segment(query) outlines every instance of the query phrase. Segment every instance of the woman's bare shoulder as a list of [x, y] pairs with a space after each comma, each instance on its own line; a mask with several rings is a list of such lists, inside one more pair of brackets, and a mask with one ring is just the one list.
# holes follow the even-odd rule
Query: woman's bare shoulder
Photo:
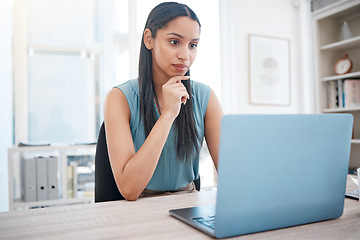
[[130, 116], [130, 109], [126, 98], [124, 94], [121, 90], [117, 88], [114, 88], [110, 90], [106, 96], [104, 107], [104, 114], [105, 120], [111, 116], [115, 115], [115, 116], [120, 114], [123, 115], [131, 117]]

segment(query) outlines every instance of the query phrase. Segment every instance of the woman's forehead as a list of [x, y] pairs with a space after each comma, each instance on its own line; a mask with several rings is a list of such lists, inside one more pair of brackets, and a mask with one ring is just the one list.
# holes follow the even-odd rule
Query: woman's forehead
[[185, 16], [181, 16], [176, 18], [169, 22], [168, 22], [166, 26], [159, 30], [163, 35], [167, 35], [175, 33], [176, 34], [181, 36], [185, 38], [195, 39], [199, 39], [200, 35], [200, 27], [197, 21]]

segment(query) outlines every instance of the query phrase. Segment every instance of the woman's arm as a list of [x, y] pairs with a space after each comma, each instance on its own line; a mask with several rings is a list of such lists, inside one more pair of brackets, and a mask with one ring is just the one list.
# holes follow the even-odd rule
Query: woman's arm
[[119, 190], [126, 200], [136, 200], [149, 182], [155, 170], [163, 148], [175, 118], [178, 115], [183, 97], [188, 97], [186, 89], [181, 82], [184, 77], [177, 76], [171, 79], [162, 87], [164, 108], [162, 113], [139, 150], [135, 154], [135, 149], [131, 134], [130, 123], [131, 113], [125, 95], [118, 89], [112, 89], [107, 96], [105, 103], [104, 112], [106, 135], [110, 162], [115, 180]]
[[211, 89], [211, 91], [205, 116], [205, 137], [208, 148], [213, 161], [216, 168], [217, 170], [218, 162], [219, 149], [220, 137], [220, 126], [223, 113], [220, 103], [215, 94]]

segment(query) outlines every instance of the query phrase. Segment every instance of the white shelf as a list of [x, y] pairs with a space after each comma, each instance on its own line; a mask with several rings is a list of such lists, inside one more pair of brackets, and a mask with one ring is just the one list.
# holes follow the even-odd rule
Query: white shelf
[[[8, 148], [8, 167], [9, 177], [8, 181], [9, 187], [9, 210], [47, 206], [52, 206], [82, 203], [89, 203], [94, 201], [94, 196], [79, 196], [75, 198], [67, 198], [67, 168], [68, 156], [72, 156], [71, 154], [82, 156], [95, 154], [96, 144], [80, 144], [78, 145], [72, 145], [58, 146], [54, 145], [48, 146], [29, 146]], [[59, 194], [60, 198], [58, 199], [42, 201], [24, 202], [21, 198], [21, 180], [20, 173], [21, 168], [19, 164], [20, 158], [27, 154], [31, 156], [36, 153], [37, 156], [40, 153], [46, 156], [51, 152], [55, 152], [59, 159], [59, 170], [58, 168], [60, 190]]]
[[323, 112], [330, 113], [345, 112], [349, 112], [360, 111], [360, 105], [359, 107], [343, 108], [338, 108], [324, 109]]
[[352, 139], [351, 142], [353, 144], [360, 144], [360, 139]]
[[70, 199], [60, 199], [43, 201], [27, 202], [26, 202], [19, 200], [14, 202], [12, 206], [14, 208], [12, 209], [25, 208], [32, 208], [42, 206], [55, 206], [71, 204], [87, 203], [91, 203], [94, 202], [94, 198], [93, 196], [91, 197], [74, 198]]
[[55, 150], [62, 151], [72, 150], [83, 149], [92, 149], [97, 145], [95, 144], [88, 144], [82, 145], [84, 144], [80, 144], [78, 145], [64, 145], [58, 146], [54, 145], [46, 146], [31, 146], [17, 147], [9, 148], [8, 150], [12, 152], [20, 152], [39, 151], [57, 151]]
[[359, 77], [360, 79], [360, 70], [359, 72], [355, 72], [341, 75], [330, 76], [328, 77], [322, 78], [322, 81], [328, 81], [341, 79], [354, 78]]
[[342, 50], [354, 48], [358, 48], [360, 44], [360, 36], [356, 36], [358, 37], [355, 37], [337, 42], [325, 45], [320, 48], [321, 51], [328, 51], [333, 50], [331, 51], [338, 50]]

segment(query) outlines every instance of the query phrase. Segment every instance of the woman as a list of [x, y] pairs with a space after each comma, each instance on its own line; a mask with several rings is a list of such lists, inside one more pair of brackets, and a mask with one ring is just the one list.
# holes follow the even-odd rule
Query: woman
[[193, 181], [198, 178], [199, 153], [204, 137], [216, 168], [217, 166], [221, 117], [223, 115], [220, 104], [213, 91], [206, 85], [190, 80], [189, 69], [196, 57], [198, 43], [200, 36], [200, 23], [194, 12], [186, 5], [173, 2], [159, 4], [150, 12], [144, 30], [141, 44], [139, 64], [139, 74], [138, 79], [131, 80], [112, 89], [107, 95], [104, 110], [104, 118], [110, 162], [115, 180], [119, 190], [126, 200], [135, 200], [140, 197], [176, 191], [192, 191], [194, 187]]

